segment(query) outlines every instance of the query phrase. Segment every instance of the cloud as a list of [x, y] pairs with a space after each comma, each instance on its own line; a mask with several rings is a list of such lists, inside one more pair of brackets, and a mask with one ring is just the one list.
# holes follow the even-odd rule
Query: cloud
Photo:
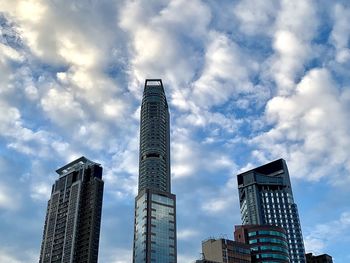
[[[132, 114], [130, 105], [133, 102], [131, 97], [127, 94], [120, 94], [121, 91], [111, 79], [100, 72], [76, 68], [72, 68], [67, 71], [57, 73], [58, 82], [53, 84], [51, 88], [42, 96], [41, 105], [45, 115], [50, 118], [53, 124], [58, 126], [66, 136], [68, 140], [73, 140], [80, 144], [85, 143], [89, 144], [91, 148], [98, 149], [111, 145], [114, 139], [112, 134], [126, 132], [136, 119], [131, 118], [127, 118]], [[110, 137], [110, 141], [105, 139]]]
[[198, 235], [199, 233], [199, 232], [193, 229], [184, 229], [182, 230], [178, 230], [177, 235], [177, 239], [180, 240], [187, 240], [192, 238]]
[[212, 214], [217, 214], [218, 212], [222, 212], [231, 207], [231, 203], [225, 198], [216, 198], [209, 200], [210, 201], [204, 203], [202, 207], [203, 210]]
[[[265, 93], [267, 91], [251, 84], [250, 79], [258, 69], [258, 64], [245, 53], [228, 35], [209, 28], [211, 20], [211, 11], [207, 5], [200, 1], [193, 1], [189, 4], [182, 1], [173, 1], [160, 4], [149, 5], [140, 1], [128, 2], [120, 12], [119, 26], [125, 31], [130, 39], [129, 51], [131, 59], [130, 84], [129, 88], [134, 95], [140, 97], [140, 88], [145, 77], [161, 76], [166, 84], [170, 103], [178, 109], [191, 112], [186, 117], [191, 124], [202, 125], [215, 121], [231, 125], [233, 121], [219, 113], [208, 112], [204, 114], [203, 110], [212, 106], [224, 104], [231, 99], [243, 94], [247, 96], [238, 103], [242, 107], [248, 108], [256, 103], [256, 99], [250, 100], [254, 95]], [[235, 69], [235, 74], [232, 74], [232, 69]], [[187, 26], [191, 22], [191, 27]]]
[[[238, 195], [238, 191], [234, 191], [234, 189], [237, 189], [237, 185], [235, 176], [228, 179], [223, 187], [217, 192], [210, 194], [205, 197], [205, 201], [202, 204], [201, 208], [204, 212], [214, 216], [224, 215], [223, 214], [227, 215], [227, 211], [235, 208], [238, 210], [239, 205], [238, 201], [239, 199]], [[232, 215], [230, 216], [235, 218], [236, 222], [239, 222], [239, 219]]]
[[43, 200], [47, 200], [50, 198], [51, 190], [52, 189], [50, 184], [42, 182], [38, 183], [34, 183], [31, 188], [31, 198], [41, 201]]
[[187, 141], [188, 142], [172, 142], [172, 150], [173, 154], [172, 157], [173, 162], [172, 167], [172, 173], [174, 178], [181, 178], [181, 177], [193, 175], [196, 169], [198, 169], [197, 164], [199, 162], [196, 150], [194, 149], [194, 145], [189, 145], [191, 144]]
[[0, 102], [0, 109], [2, 113], [0, 116], [1, 125], [0, 123], [0, 133], [2, 137], [11, 138], [12, 142], [8, 144], [8, 146], [26, 154], [34, 154], [33, 149], [28, 144], [29, 142], [40, 143], [45, 141], [45, 132], [35, 132], [23, 126], [20, 112], [17, 108], [9, 106], [6, 102]]
[[17, 2], [15, 5], [16, 11], [18, 15], [21, 19], [35, 23], [38, 23], [41, 19], [45, 13], [46, 9], [47, 8], [43, 5], [42, 1], [34, 1], [31, 0], [27, 1], [15, 1]]
[[72, 93], [67, 91], [51, 88], [41, 101], [42, 106], [44, 111], [49, 115], [51, 119], [59, 125], [66, 126], [73, 126], [74, 122], [78, 122], [84, 118], [84, 113], [82, 109], [80, 104], [75, 100]]
[[[202, 39], [206, 38], [207, 27], [210, 21], [210, 11], [206, 5], [200, 1], [190, 1], [177, 0], [151, 5], [142, 1], [127, 2], [120, 14], [119, 26], [126, 31], [131, 42], [129, 47], [131, 72], [130, 76], [133, 84], [130, 88], [134, 93], [140, 94], [140, 84], [146, 78], [157, 76], [161, 76], [165, 83], [172, 83], [170, 87], [179, 90], [178, 84], [182, 89], [186, 87], [198, 70], [198, 57], [197, 45], [202, 45]], [[187, 25], [191, 22], [191, 28]]]
[[6, 62], [4, 60], [6, 59], [15, 61], [20, 62], [22, 62], [24, 59], [23, 55], [21, 54], [16, 50], [15, 49], [8, 46], [0, 43], [0, 54], [2, 55], [1, 58], [0, 57], [2, 63]]
[[[69, 70], [57, 73], [57, 78], [62, 87], [64, 87], [74, 94], [76, 98], [81, 100], [88, 104], [88, 106], [94, 107], [100, 110], [104, 103], [111, 104], [109, 103], [114, 102], [120, 104], [118, 113], [122, 115], [125, 104], [120, 98], [119, 94], [121, 90], [111, 78], [98, 70], [82, 68], [80, 67], [70, 67]], [[107, 113], [102, 110], [101, 115], [103, 118], [103, 113]]]
[[[89, 37], [97, 33], [111, 29], [109, 19], [92, 13], [90, 7], [103, 9], [108, 6], [108, 2], [100, 1], [95, 3], [89, 2], [87, 6], [80, 5], [73, 3], [66, 4], [62, 3], [54, 5], [44, 1], [20, 1], [7, 2], [4, 6], [4, 20], [7, 24], [4, 38], [5, 44], [0, 46], [3, 51], [5, 62], [0, 65], [4, 74], [0, 76], [4, 88], [0, 94], [9, 106], [19, 114], [23, 129], [17, 129], [17, 136], [8, 146], [27, 154], [33, 153], [33, 146], [28, 143], [24, 143], [20, 131], [28, 136], [35, 137], [35, 144], [41, 144], [34, 148], [41, 148], [43, 156], [50, 144], [57, 146], [62, 152], [63, 148], [72, 152], [82, 144], [88, 143], [96, 150], [111, 144], [102, 138], [112, 138], [111, 134], [124, 129], [120, 123], [127, 123], [132, 97], [125, 93], [120, 93], [128, 87], [120, 88], [106, 71], [114, 69], [119, 65], [109, 65], [115, 55], [111, 55], [108, 48], [115, 40], [111, 34], [102, 34], [97, 37]], [[50, 127], [42, 127], [48, 118], [51, 122]], [[109, 4], [107, 11], [116, 8], [113, 4]], [[15, 60], [16, 64], [11, 64], [8, 60]], [[116, 44], [114, 51], [120, 48]], [[26, 10], [26, 15], [20, 10]], [[60, 136], [55, 135], [60, 130]], [[14, 34], [18, 31], [19, 37]], [[29, 18], [35, 15], [35, 19]], [[121, 62], [121, 58], [116, 61]], [[16, 70], [11, 69], [16, 66]]]
[[342, 242], [346, 242], [346, 241], [350, 240], [349, 230], [350, 228], [350, 212], [343, 212], [338, 219], [325, 223], [317, 224], [313, 227], [307, 230], [307, 233], [305, 239], [305, 246], [307, 250], [316, 254], [320, 254], [324, 253], [327, 248], [336, 242], [340, 243], [339, 236], [342, 236]]
[[[334, 82], [332, 76], [327, 69], [313, 69], [305, 75], [298, 85], [294, 96], [276, 96], [268, 102], [266, 109], [266, 120], [274, 127], [253, 139], [251, 143], [257, 143], [266, 154], [267, 160], [282, 157], [287, 158], [288, 164], [292, 171], [293, 176], [310, 180], [318, 180], [323, 177], [335, 177], [332, 179], [337, 179], [337, 174], [331, 171], [340, 165], [346, 165], [349, 161], [346, 152], [350, 141], [350, 137], [346, 134], [349, 128], [346, 120], [349, 118], [347, 109], [347, 102], [342, 101], [346, 93], [342, 93]], [[313, 165], [317, 163], [317, 168]]]
[[19, 209], [21, 205], [20, 195], [11, 187], [3, 183], [0, 187], [0, 209], [3, 209], [9, 211], [14, 211]]
[[[201, 205], [201, 209], [207, 213], [213, 216], [218, 216], [224, 214], [228, 216], [234, 217], [237, 223], [240, 220], [234, 216], [236, 215], [229, 214], [231, 215], [227, 215], [227, 211], [235, 208], [239, 211], [239, 201], [236, 175], [237, 173], [237, 169], [236, 165], [233, 161], [229, 161], [230, 172], [226, 174], [229, 176], [224, 180], [221, 187], [215, 191], [210, 191], [204, 195], [204, 201]], [[227, 163], [228, 159], [223, 162]]]
[[132, 261], [132, 250], [128, 249], [112, 248], [111, 248], [107, 251], [105, 251], [103, 255], [100, 260], [101, 260], [101, 262], [120, 263], [128, 263]]
[[33, 262], [38, 261], [38, 257], [36, 256], [34, 251], [24, 250], [21, 251], [20, 256], [16, 249], [8, 247], [2, 247], [0, 250], [0, 262], [13, 263]]
[[193, 126], [193, 128], [205, 128], [211, 125], [213, 126], [217, 126], [221, 129], [228, 133], [232, 133], [238, 129], [242, 125], [242, 121], [229, 114], [225, 115], [220, 112], [214, 112], [207, 110], [202, 109], [198, 107], [193, 107], [191, 112], [182, 116], [178, 121], [178, 125], [189, 127]]
[[[3, 10], [15, 21], [23, 39], [30, 49], [37, 56], [46, 61], [57, 64], [66, 63], [79, 66], [88, 67], [96, 66], [100, 62], [104, 60], [104, 54], [100, 52], [104, 46], [109, 44], [111, 40], [108, 34], [99, 34], [99, 38], [89, 37], [99, 32], [99, 28], [103, 28], [104, 24], [104, 19], [99, 19], [93, 11], [94, 9], [104, 5], [103, 1], [99, 1], [99, 6], [97, 3], [87, 2], [85, 6], [78, 5], [77, 2], [65, 1], [58, 3], [50, 3], [45, 1], [23, 0], [5, 2]], [[110, 5], [111, 10], [114, 7]]]
[[136, 196], [137, 192], [138, 178], [138, 165], [139, 159], [138, 161], [139, 139], [138, 134], [133, 133], [128, 140], [126, 140], [127, 143], [123, 145], [116, 145], [116, 148], [114, 150], [114, 154], [111, 160], [106, 160], [103, 165], [105, 170], [104, 179], [106, 182], [106, 186], [107, 190], [112, 192], [114, 196], [118, 199], [129, 198]]
[[221, 150], [213, 148], [212, 146], [205, 141], [199, 140], [190, 136], [196, 130], [194, 129], [181, 128], [180, 124], [172, 133], [171, 149], [172, 171], [172, 175], [175, 180], [180, 180], [186, 178], [186, 177], [197, 176], [202, 173], [207, 172], [216, 172], [226, 170], [231, 170], [235, 165], [228, 154]]
[[301, 0], [291, 2], [286, 0], [282, 0], [281, 3], [281, 8], [276, 17], [273, 36], [273, 47], [275, 52], [267, 62], [269, 65], [269, 74], [273, 79], [277, 86], [277, 90], [279, 94], [288, 94], [293, 91], [293, 89], [298, 78], [303, 72], [306, 65], [314, 55], [311, 41], [315, 36], [318, 23], [318, 20], [314, 3], [311, 1], [306, 2]]
[[11, 255], [7, 252], [3, 250], [0, 250], [0, 260], [1, 262], [14, 263], [19, 263], [22, 262], [18, 260], [12, 255]]
[[71, 36], [64, 36], [60, 38], [58, 44], [59, 48], [57, 51], [58, 55], [62, 57], [67, 62], [70, 64], [83, 67], [88, 68], [92, 67], [97, 64], [97, 59], [99, 55], [97, 51], [92, 47], [81, 45], [82, 40], [76, 39], [76, 36], [69, 35]]
[[[35, 131], [26, 127], [23, 119], [21, 113], [18, 108], [10, 106], [7, 103], [0, 100], [0, 122], [1, 120], [0, 129], [0, 135], [7, 140], [6, 146], [26, 155], [35, 156], [49, 159], [53, 157], [52, 153], [61, 156], [69, 157], [78, 155], [64, 142], [63, 142], [53, 134], [44, 130], [39, 130]], [[48, 153], [51, 152], [51, 155]]]
[[252, 86], [249, 79], [251, 73], [249, 72], [258, 66], [252, 62], [249, 63], [249, 58], [245, 57], [241, 49], [231, 40], [226, 35], [215, 32], [211, 32], [210, 37], [205, 56], [205, 62], [203, 71], [199, 79], [194, 83], [193, 98], [202, 108], [209, 108], [213, 105], [219, 105], [227, 101], [231, 97], [240, 93], [247, 93], [252, 92]]
[[350, 8], [339, 3], [338, 3], [333, 6], [333, 13], [334, 25], [331, 33], [330, 40], [334, 45], [336, 49], [336, 61], [339, 63], [347, 63], [350, 59], [350, 50], [348, 47], [350, 36], [349, 30], [350, 24]]
[[[116, 104], [120, 105], [124, 105], [122, 100], [113, 98], [120, 90], [115, 83], [104, 71], [109, 66], [110, 60], [115, 59], [108, 48], [114, 41], [112, 34], [98, 34], [98, 37], [90, 37], [103, 30], [112, 30], [111, 26], [106, 27], [106, 25], [111, 25], [108, 17], [102, 17], [94, 12], [92, 8], [103, 9], [108, 5], [105, 1], [99, 1], [95, 3], [90, 2], [85, 5], [80, 5], [76, 2], [67, 4], [62, 2], [53, 4], [43, 1], [14, 1], [5, 4], [5, 16], [15, 22], [24, 44], [28, 46], [27, 57], [33, 53], [41, 59], [41, 62], [49, 62], [52, 66], [51, 70], [57, 70], [57, 77], [65, 83], [54, 83], [54, 88], [46, 85], [53, 81], [51, 80], [38, 87], [39, 95], [47, 95], [46, 90], [53, 89], [60, 91], [61, 85], [73, 94], [74, 98], [83, 98], [88, 102], [89, 106], [96, 106], [107, 99], [109, 100], [103, 112], [108, 116], [115, 117], [116, 112], [122, 112], [123, 106], [116, 107]], [[34, 75], [38, 74], [37, 69], [31, 66], [31, 74]], [[21, 10], [27, 9], [28, 18], [22, 14]], [[111, 10], [116, 6], [109, 4], [108, 8]], [[26, 37], [27, 33], [36, 37]], [[28, 19], [35, 16], [35, 21]], [[116, 46], [115, 51], [120, 47]], [[60, 17], [65, 17], [64, 21]], [[117, 32], [118, 28], [113, 28]], [[80, 12], [84, 9], [85, 12]]]
[[276, 14], [279, 10], [279, 1], [270, 1], [248, 0], [243, 0], [238, 2], [234, 8], [234, 13], [238, 20], [240, 24], [240, 31], [246, 34], [254, 36], [261, 34], [271, 34], [271, 29], [274, 22], [276, 18]]
[[187, 254], [183, 254], [179, 253], [177, 256], [177, 259], [179, 263], [195, 262], [196, 260], [201, 258], [199, 251], [197, 254], [199, 256], [195, 257], [193, 255]]

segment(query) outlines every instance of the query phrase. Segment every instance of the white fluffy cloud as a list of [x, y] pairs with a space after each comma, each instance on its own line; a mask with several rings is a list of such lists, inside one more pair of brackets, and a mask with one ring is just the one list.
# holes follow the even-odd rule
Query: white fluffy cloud
[[271, 26], [274, 22], [276, 14], [279, 10], [279, 1], [275, 0], [271, 1], [247, 0], [238, 1], [238, 2], [233, 11], [238, 20], [240, 24], [240, 29], [243, 33], [248, 34], [254, 36], [267, 33], [271, 35]]
[[41, 201], [48, 200], [50, 197], [51, 192], [52, 188], [50, 184], [46, 182], [35, 182], [31, 187], [31, 197], [32, 199]]
[[[201, 209], [210, 215], [217, 216], [225, 214], [227, 216], [234, 218], [235, 222], [239, 223], [239, 214], [235, 214], [227, 213], [227, 211], [231, 211], [235, 208], [238, 212], [239, 203], [239, 199], [238, 195], [236, 178], [237, 177], [233, 176], [228, 179], [223, 187], [219, 191], [210, 194], [205, 197], [205, 202], [202, 203]], [[237, 174], [232, 171], [232, 175]]]
[[172, 145], [172, 151], [173, 153], [172, 158], [173, 162], [172, 167], [172, 173], [174, 178], [179, 178], [181, 177], [193, 175], [196, 170], [197, 168], [198, 170], [197, 164], [198, 166], [198, 156], [196, 156], [196, 154], [195, 150], [191, 144], [190, 145], [188, 141], [186, 142], [173, 142]]
[[106, 251], [104, 251], [102, 258], [101, 256], [101, 260], [102, 262], [119, 263], [128, 263], [132, 261], [132, 250], [123, 249], [119, 248], [110, 248]]
[[197, 140], [191, 137], [191, 133], [193, 130], [184, 128], [180, 128], [174, 129], [171, 145], [172, 174], [174, 179], [179, 180], [192, 176], [200, 177], [200, 173], [208, 172], [213, 173], [224, 170], [232, 170], [235, 165], [228, 153], [221, 150], [211, 148], [207, 141]]
[[[207, 27], [210, 21], [210, 11], [206, 5], [200, 1], [190, 1], [177, 0], [175, 1], [160, 1], [150, 6], [148, 2], [140, 1], [126, 2], [126, 5], [121, 9], [120, 16], [119, 25], [127, 34], [130, 41], [129, 51], [130, 53], [130, 71], [131, 84], [129, 88], [137, 97], [142, 93], [140, 88], [145, 78], [153, 78], [161, 77], [169, 89], [174, 90], [179, 94], [185, 94], [189, 84], [194, 77], [200, 66], [197, 60], [201, 57], [197, 50], [197, 44], [202, 45], [202, 39], [206, 38]], [[178, 102], [174, 105], [185, 104], [182, 100], [187, 98], [178, 97]]]
[[73, 149], [69, 148], [66, 143], [62, 142], [59, 138], [47, 131], [38, 129], [37, 131], [31, 129], [26, 126], [19, 110], [15, 107], [10, 106], [5, 102], [0, 102], [0, 123], [1, 121], [0, 130], [0, 135], [8, 140], [7, 143], [7, 147], [27, 155], [40, 157], [43, 158], [52, 158], [52, 152], [62, 157], [68, 158], [72, 156], [77, 156]]
[[17, 260], [14, 256], [8, 253], [7, 251], [1, 250], [0, 253], [0, 258], [1, 262], [14, 263], [19, 263], [22, 261]]
[[205, 108], [209, 108], [213, 105], [219, 105], [226, 101], [234, 95], [238, 95], [240, 93], [248, 93], [252, 92], [252, 85], [249, 80], [250, 71], [258, 66], [252, 62], [249, 63], [249, 58], [244, 56], [244, 54], [237, 44], [230, 40], [226, 35], [215, 32], [210, 33], [209, 43], [205, 55], [205, 62], [203, 71], [200, 77], [194, 84], [193, 99], [198, 102], [197, 104]]
[[14, 248], [11, 248], [3, 246], [0, 250], [0, 262], [13, 263], [33, 262], [38, 261], [38, 256], [37, 258], [36, 252], [32, 251], [22, 250], [21, 253], [18, 253], [18, 250]]
[[107, 183], [106, 186], [108, 190], [112, 192], [114, 196], [118, 199], [129, 198], [137, 194], [138, 176], [138, 161], [139, 139], [137, 134], [134, 133], [129, 135], [131, 137], [124, 141], [128, 142], [124, 145], [115, 144], [114, 154], [111, 159], [102, 164], [105, 169], [104, 179]]
[[177, 234], [177, 238], [180, 240], [187, 240], [192, 238], [200, 234], [199, 233], [199, 232], [193, 229], [184, 229], [182, 230], [178, 230]]
[[51, 63], [65, 63], [73, 65], [88, 67], [93, 67], [103, 60], [106, 54], [100, 53], [103, 47], [109, 44], [108, 34], [100, 34], [98, 38], [89, 37], [99, 32], [98, 30], [103, 27], [103, 20], [98, 20], [93, 10], [97, 7], [91, 2], [86, 4], [86, 6], [81, 6], [75, 1], [50, 2], [39, 0], [17, 0], [15, 1], [1, 1], [4, 12], [11, 16], [15, 21], [23, 39], [30, 49], [36, 55], [42, 59]]
[[15, 49], [8, 46], [0, 43], [0, 53], [1, 55], [0, 60], [3, 64], [5, 61], [3, 60], [7, 59], [17, 61], [23, 61], [24, 58], [22, 54], [21, 54], [16, 50]]
[[4, 209], [5, 210], [13, 211], [19, 209], [21, 204], [20, 196], [18, 192], [17, 194], [14, 189], [3, 183], [0, 187], [0, 210]]
[[30, 147], [27, 143], [33, 142], [36, 143], [40, 143], [45, 140], [45, 132], [35, 132], [23, 126], [23, 121], [21, 117], [20, 113], [18, 109], [14, 107], [12, 107], [6, 103], [0, 101], [0, 119], [1, 123], [0, 128], [0, 132], [1, 136], [6, 137], [12, 139], [8, 146], [9, 147], [15, 148], [20, 151], [27, 154], [34, 154], [34, 149]]
[[[36, 158], [47, 159], [60, 159], [68, 162], [79, 156], [79, 152], [83, 152], [104, 149], [109, 152], [115, 152], [116, 134], [124, 133], [135, 120], [129, 118], [129, 108], [132, 98], [125, 93], [127, 86], [119, 88], [114, 79], [105, 71], [117, 69], [109, 65], [116, 53], [124, 55], [117, 44], [109, 50], [117, 35], [107, 33], [108, 30], [115, 33], [119, 30], [116, 24], [111, 23], [116, 11], [109, 18], [95, 12], [98, 8], [112, 11], [117, 6], [106, 1], [90, 2], [83, 5], [71, 1], [52, 3], [42, 1], [20, 0], [17, 1], [1, 1], [4, 13], [1, 19], [5, 19], [7, 28], [3, 28], [1, 39], [4, 44], [0, 45], [2, 51], [0, 55], [1, 81], [4, 87], [0, 93], [2, 99], [0, 105], [0, 134], [6, 146], [32, 158], [32, 168], [22, 178], [30, 187], [31, 198], [39, 201], [46, 200], [51, 190], [52, 178], [48, 177], [48, 171], [36, 163]], [[134, 188], [134, 182], [124, 184]], [[122, 55], [115, 60], [122, 61]], [[10, 37], [13, 43], [5, 40]], [[13, 35], [16, 30], [19, 36]], [[17, 67], [16, 72], [11, 68]]]
[[[288, 163], [293, 171], [293, 176], [303, 178], [310, 180], [317, 180], [325, 176], [331, 176], [336, 177], [336, 173], [330, 171], [340, 165], [348, 166], [349, 160], [347, 150], [350, 145], [350, 138], [348, 134], [349, 126], [347, 120], [349, 117], [347, 91], [341, 92], [335, 83], [327, 69], [313, 69], [301, 80], [296, 89], [295, 95], [289, 96], [278, 96], [271, 99], [267, 105], [266, 112], [266, 117], [269, 123], [273, 124], [273, 128], [253, 140], [253, 143], [258, 143], [271, 158], [278, 158], [278, 156], [283, 156], [288, 159]], [[312, 165], [318, 163], [317, 168]]]
[[316, 33], [318, 23], [316, 14], [314, 1], [307, 1], [299, 0], [295, 1], [281, 0], [281, 8], [276, 17], [275, 26], [275, 30], [273, 34], [274, 48], [275, 52], [271, 59], [270, 74], [276, 83], [278, 92], [281, 94], [288, 94], [292, 92], [298, 78], [303, 72], [306, 64], [314, 55], [312, 49], [312, 41]]
[[334, 26], [331, 35], [331, 41], [334, 45], [336, 49], [336, 61], [339, 63], [345, 63], [350, 61], [350, 51], [349, 47], [350, 33], [350, 8], [337, 2], [334, 6], [333, 14]]
[[191, 262], [195, 262], [195, 260], [196, 260], [200, 257], [194, 257], [193, 255], [178, 253], [177, 258], [178, 262], [181, 263]]
[[44, 110], [50, 117], [53, 121], [59, 125], [66, 126], [73, 126], [77, 122], [78, 122], [84, 118], [84, 113], [82, 109], [80, 104], [75, 100], [72, 93], [64, 90], [60, 90], [56, 88], [51, 88], [41, 101], [42, 106]]

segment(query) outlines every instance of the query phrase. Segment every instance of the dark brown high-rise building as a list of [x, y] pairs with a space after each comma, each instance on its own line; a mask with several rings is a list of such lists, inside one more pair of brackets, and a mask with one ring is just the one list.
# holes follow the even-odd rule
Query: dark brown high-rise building
[[82, 157], [57, 170], [59, 177], [52, 187], [51, 197], [48, 203], [39, 263], [97, 263], [98, 257], [99, 242], [101, 218], [103, 191], [102, 168], [100, 165], [89, 160], [84, 157]]

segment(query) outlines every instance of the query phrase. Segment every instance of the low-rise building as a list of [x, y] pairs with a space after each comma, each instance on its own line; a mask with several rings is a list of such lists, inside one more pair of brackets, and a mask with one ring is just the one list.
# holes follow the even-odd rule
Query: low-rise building
[[331, 256], [327, 254], [323, 254], [321, 255], [315, 256], [311, 253], [307, 253], [306, 256], [307, 263], [333, 263], [332, 257]]
[[250, 249], [249, 245], [227, 239], [220, 238], [222, 239], [209, 239], [202, 242], [202, 252], [204, 258], [202, 262], [208, 262], [229, 263], [250, 263], [251, 261]]
[[286, 231], [282, 228], [277, 226], [269, 225], [241, 225], [239, 226], [235, 226], [235, 230], [234, 235], [236, 241], [244, 243], [250, 246], [251, 254], [251, 258], [252, 262], [275, 262], [288, 263], [290, 262]]

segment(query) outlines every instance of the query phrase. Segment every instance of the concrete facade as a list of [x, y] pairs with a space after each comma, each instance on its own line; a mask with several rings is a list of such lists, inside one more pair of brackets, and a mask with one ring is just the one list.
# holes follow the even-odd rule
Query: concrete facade
[[226, 239], [208, 239], [202, 243], [202, 252], [204, 259], [211, 262], [230, 263], [247, 263], [251, 262], [251, 258], [250, 249], [249, 245], [243, 243], [230, 240]]

